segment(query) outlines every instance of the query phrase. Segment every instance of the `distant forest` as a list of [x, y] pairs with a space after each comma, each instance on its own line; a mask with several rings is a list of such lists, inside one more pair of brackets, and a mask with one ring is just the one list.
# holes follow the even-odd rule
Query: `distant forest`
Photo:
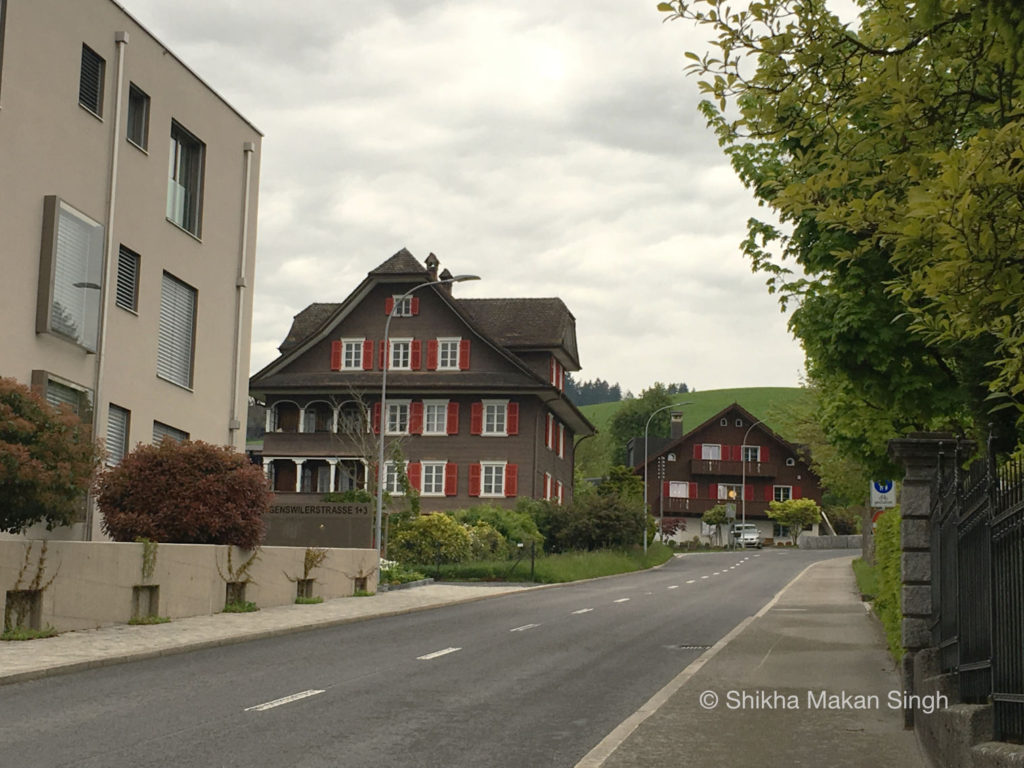
[[[627, 391], [624, 396], [619, 383], [611, 384], [600, 378], [590, 381], [576, 382], [570, 374], [566, 374], [565, 383], [565, 390], [568, 397], [575, 405], [580, 406], [619, 401], [625, 399], [633, 399], [633, 392]], [[690, 390], [686, 383], [673, 383], [666, 385], [666, 391], [669, 395], [689, 392]]]

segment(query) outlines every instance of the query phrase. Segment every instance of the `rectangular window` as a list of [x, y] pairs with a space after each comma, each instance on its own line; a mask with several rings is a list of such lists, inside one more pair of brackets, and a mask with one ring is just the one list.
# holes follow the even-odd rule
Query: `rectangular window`
[[148, 137], [150, 97], [135, 84], [130, 82], [127, 110], [127, 116], [126, 137], [129, 142], [144, 150], [148, 149]]
[[755, 463], [760, 461], [760, 446], [746, 446], [742, 446], [742, 456], [744, 462], [751, 462]]
[[392, 297], [394, 302], [393, 317], [409, 317], [413, 316], [412, 307], [412, 297], [408, 296], [402, 298], [402, 295], [396, 295]]
[[183, 442], [189, 439], [189, 433], [175, 428], [160, 422], [154, 420], [153, 425], [153, 437], [152, 441], [154, 445], [160, 445], [164, 439], [171, 439], [177, 442]]
[[564, 458], [565, 454], [564, 450], [565, 446], [565, 428], [564, 424], [560, 423], [558, 425], [558, 440], [557, 449], [559, 458]]
[[104, 240], [104, 227], [54, 196], [44, 198], [43, 230], [36, 329], [39, 334], [48, 332], [58, 334], [80, 345], [90, 352], [95, 352], [98, 338]]
[[133, 312], [137, 312], [138, 289], [140, 258], [138, 254], [121, 245], [119, 249], [116, 280], [116, 291], [115, 302], [117, 306]]
[[170, 140], [169, 171], [167, 206], [167, 218], [180, 227], [198, 237], [201, 229], [201, 203], [204, 168], [205, 145], [180, 125], [172, 121]]
[[393, 435], [409, 433], [409, 421], [410, 401], [402, 402], [388, 402], [387, 429], [387, 434]]
[[438, 339], [438, 357], [437, 366], [438, 370], [459, 370], [459, 349], [461, 339], [457, 338], [452, 339]]
[[409, 370], [411, 367], [411, 339], [403, 339], [401, 340], [390, 340], [390, 368], [400, 370]]
[[702, 444], [701, 449], [701, 458], [705, 460], [721, 460], [721, 445], [717, 444]]
[[364, 339], [342, 339], [343, 348], [342, 369], [363, 369], [363, 355]]
[[789, 501], [792, 497], [792, 486], [787, 486], [775, 485], [773, 491], [774, 500], [780, 502]]
[[505, 495], [505, 463], [495, 463], [481, 462], [482, 481], [481, 490], [481, 496], [502, 497]]
[[108, 413], [105, 447], [106, 451], [106, 466], [115, 466], [120, 463], [129, 450], [130, 411], [110, 403]]
[[406, 472], [406, 464], [404, 464], [400, 472], [395, 462], [391, 461], [386, 461], [385, 466], [384, 490], [391, 495], [404, 495], [404, 491], [401, 481], [401, 476]]
[[423, 434], [428, 435], [447, 435], [447, 420], [448, 400], [439, 400], [437, 401], [424, 401], [424, 423]]
[[426, 496], [441, 496], [445, 495], [445, 462], [422, 462], [422, 489], [421, 493]]
[[45, 398], [48, 404], [56, 408], [66, 406], [84, 422], [91, 421], [92, 415], [91, 409], [92, 397], [91, 390], [58, 381], [46, 376], [45, 383]]
[[506, 414], [507, 414], [508, 401], [483, 401], [483, 427], [482, 434], [487, 435], [499, 435], [503, 436], [507, 434]]
[[79, 104], [97, 116], [102, 116], [103, 93], [105, 62], [103, 58], [85, 44], [82, 45], [79, 95]]
[[163, 276], [158, 335], [157, 376], [185, 388], [191, 388], [193, 379], [194, 344], [197, 303], [197, 293], [195, 289], [165, 272]]
[[743, 489], [741, 484], [718, 484], [718, 499], [726, 501], [739, 501], [742, 499]]
[[685, 499], [689, 498], [689, 482], [669, 481], [669, 492], [668, 496], [671, 498], [678, 498]]

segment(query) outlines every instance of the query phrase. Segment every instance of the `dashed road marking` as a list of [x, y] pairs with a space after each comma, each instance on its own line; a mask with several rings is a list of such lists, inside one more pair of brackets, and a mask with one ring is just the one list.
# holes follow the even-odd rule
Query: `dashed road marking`
[[615, 600], [612, 602], [617, 603], [622, 603], [627, 602], [631, 599], [629, 598], [622, 598]]
[[679, 585], [672, 585], [667, 587], [668, 590], [672, 590], [680, 588], [677, 586]]
[[512, 632], [520, 632], [541, 626], [538, 624], [533, 624], [529, 624], [517, 627], [508, 631]]
[[316, 695], [323, 693], [324, 690], [312, 689], [247, 708], [243, 711], [264, 711]]
[[445, 649], [417, 657], [417, 660], [430, 660], [456, 652], [462, 650], [460, 647], [450, 647]]
[[691, 579], [686, 581], [686, 584], [691, 584], [695, 583], [696, 580], [695, 579]]
[[580, 609], [572, 612], [572, 615], [576, 615], [583, 614], [590, 612], [591, 612], [595, 609], [592, 608], [583, 608], [585, 609]]
[[703, 576], [701, 576], [701, 579], [707, 579], [710, 577], [706, 575]]

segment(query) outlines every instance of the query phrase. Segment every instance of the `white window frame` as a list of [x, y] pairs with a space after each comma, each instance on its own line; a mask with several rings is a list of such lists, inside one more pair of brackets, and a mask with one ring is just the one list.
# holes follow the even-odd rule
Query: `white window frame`
[[[391, 339], [388, 343], [389, 349], [388, 356], [389, 370], [411, 370], [411, 347], [413, 339], [409, 338], [401, 338], [397, 339]], [[400, 364], [404, 358], [404, 364]]]
[[[409, 435], [411, 400], [388, 400], [387, 405], [388, 411], [385, 417], [385, 427], [387, 435]], [[394, 421], [396, 427], [401, 427], [403, 422], [403, 413], [404, 415], [404, 429], [392, 429], [393, 413], [395, 417]]]
[[674, 498], [689, 499], [689, 482], [683, 481], [669, 481], [669, 498]]
[[[446, 461], [427, 460], [421, 462], [421, 495], [427, 497], [441, 497], [445, 495]], [[433, 475], [432, 482], [430, 476]]]
[[701, 460], [721, 460], [721, 444], [702, 443], [701, 456]]
[[[389, 460], [385, 462], [384, 485], [384, 491], [393, 496], [404, 496], [405, 494], [401, 484], [396, 462]], [[407, 475], [408, 469], [408, 461], [402, 462], [402, 471]]]
[[743, 497], [743, 485], [734, 483], [718, 483], [718, 500], [723, 501], [730, 501], [728, 494], [729, 490], [732, 489], [736, 491], [736, 495], [733, 501], [741, 501]]
[[403, 294], [397, 294], [392, 297], [394, 304], [392, 312], [392, 317], [412, 317], [412, 296], [406, 296]]
[[786, 467], [792, 467], [796, 465], [796, 462], [794, 458], [790, 457], [788, 457], [785, 462]]
[[565, 434], [566, 432], [564, 423], [558, 422], [558, 457], [564, 459], [565, 457]]
[[564, 504], [564, 485], [562, 481], [557, 481], [556, 487], [557, 493], [557, 502], [560, 506]]
[[[437, 370], [459, 370], [460, 356], [460, 347], [462, 339], [457, 337], [437, 338]], [[445, 352], [447, 347], [448, 353]]]
[[341, 370], [362, 370], [363, 364], [363, 350], [365, 342], [365, 338], [341, 338], [342, 351]]
[[[747, 463], [758, 463], [761, 461], [760, 456], [761, 450], [761, 446], [746, 445], [741, 446], [741, 452], [742, 460]], [[748, 458], [748, 453], [752, 454], [752, 458]]]
[[790, 500], [793, 498], [792, 491], [792, 486], [788, 485], [773, 485], [773, 500], [782, 502]]
[[[484, 436], [495, 436], [504, 437], [508, 435], [508, 407], [510, 400], [482, 400], [482, 417], [481, 434]], [[489, 413], [493, 415], [492, 423], [492, 428], [489, 429]]]
[[[423, 430], [422, 434], [428, 436], [440, 436], [447, 435], [447, 417], [449, 400], [423, 400]], [[431, 423], [430, 413], [433, 409], [435, 416], [433, 426]]]
[[552, 475], [546, 471], [544, 474], [544, 489], [543, 491], [545, 500], [551, 500], [553, 496], [553, 488], [554, 488]]
[[[480, 462], [481, 470], [481, 475], [480, 496], [490, 498], [505, 498], [505, 473], [507, 462], [492, 462]], [[490, 490], [487, 489], [490, 484]]]

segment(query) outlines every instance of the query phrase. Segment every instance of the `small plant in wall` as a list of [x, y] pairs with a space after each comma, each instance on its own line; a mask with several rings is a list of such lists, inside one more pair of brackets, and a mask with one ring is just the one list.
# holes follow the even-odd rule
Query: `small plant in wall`
[[143, 545], [141, 569], [141, 577], [143, 582], [148, 581], [152, 576], [154, 572], [157, 558], [158, 542], [145, 537], [137, 537], [134, 541]]
[[315, 579], [311, 577], [311, 572], [316, 568], [321, 566], [327, 558], [328, 550], [323, 548], [313, 547], [307, 547], [304, 554], [303, 565], [303, 575], [299, 577], [294, 577], [285, 572], [285, 577], [296, 584], [296, 604], [315, 604], [324, 602], [322, 597], [314, 597], [312, 592]]
[[26, 547], [24, 559], [12, 589], [6, 592], [3, 632], [0, 639], [7, 640], [22, 640], [53, 636], [58, 633], [52, 626], [40, 627], [42, 594], [54, 582], [60, 567], [44, 582], [46, 568], [47, 542], [43, 541], [40, 546], [35, 565], [35, 573], [26, 584], [31, 567], [34, 542], [29, 542]]
[[172, 620], [169, 617], [148, 615], [146, 616], [138, 616], [131, 618], [127, 623], [131, 625], [151, 625], [168, 623]]
[[260, 548], [256, 547], [245, 560], [236, 567], [233, 560], [232, 547], [228, 547], [227, 556], [226, 574], [221, 570], [219, 562], [217, 565], [218, 573], [226, 585], [225, 612], [248, 612], [258, 610], [254, 603], [245, 600], [245, 586], [250, 582], [254, 583], [249, 570], [259, 558]]

